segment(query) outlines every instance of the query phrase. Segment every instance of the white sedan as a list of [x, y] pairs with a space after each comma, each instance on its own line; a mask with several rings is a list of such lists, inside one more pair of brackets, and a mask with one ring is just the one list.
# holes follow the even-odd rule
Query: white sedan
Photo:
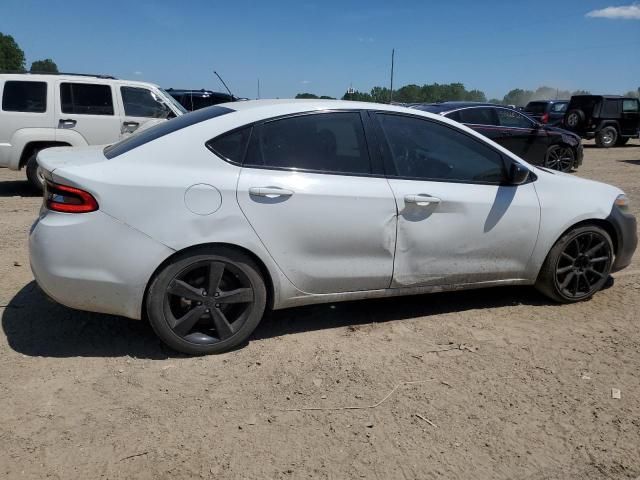
[[623, 191], [611, 186], [532, 166], [467, 127], [440, 116], [395, 106], [339, 101], [245, 101], [211, 107], [171, 120], [106, 148], [53, 148], [42, 151], [37, 158], [47, 180], [43, 209], [30, 234], [31, 266], [38, 284], [54, 300], [73, 308], [149, 320], [158, 336], [170, 347], [191, 354], [223, 352], [247, 340], [260, 321], [266, 308], [277, 309], [307, 304], [514, 284], [533, 285], [556, 302], [574, 302], [590, 298], [607, 282], [610, 272], [628, 266], [637, 243], [636, 224]]

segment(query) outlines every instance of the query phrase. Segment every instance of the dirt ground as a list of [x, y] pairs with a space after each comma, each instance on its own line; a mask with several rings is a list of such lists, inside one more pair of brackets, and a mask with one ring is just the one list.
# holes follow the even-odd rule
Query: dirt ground
[[[0, 171], [0, 388], [0, 477], [37, 479], [314, 478], [432, 479], [565, 479], [640, 478], [640, 254], [628, 269], [616, 275], [615, 285], [584, 303], [567, 306], [553, 305], [531, 288], [518, 287], [306, 307], [277, 312], [262, 324], [247, 345], [223, 355], [191, 359], [165, 350], [146, 323], [71, 310], [48, 301], [33, 282], [28, 260], [27, 235], [42, 200], [30, 192], [22, 172]], [[631, 198], [636, 215], [640, 214], [640, 141], [607, 151], [587, 145], [585, 163], [576, 174], [621, 186]], [[621, 389], [621, 399], [612, 399], [612, 388]]]

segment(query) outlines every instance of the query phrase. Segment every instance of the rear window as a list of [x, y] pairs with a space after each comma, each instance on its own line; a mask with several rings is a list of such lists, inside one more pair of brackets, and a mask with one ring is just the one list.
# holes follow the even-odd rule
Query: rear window
[[566, 112], [568, 104], [568, 103], [564, 102], [566, 103], [554, 103], [552, 106], [551, 111], [555, 113], [562, 113]]
[[106, 158], [111, 159], [152, 141], [169, 134], [195, 124], [229, 113], [233, 112], [234, 110], [224, 107], [213, 106], [186, 114], [161, 123], [148, 129], [135, 134], [121, 141], [109, 146], [104, 149], [104, 154]]
[[7, 81], [4, 85], [2, 100], [2, 110], [14, 112], [41, 113], [46, 112], [47, 90], [47, 84], [44, 82], [28, 81]]
[[530, 113], [537, 114], [543, 114], [546, 112], [547, 104], [546, 102], [530, 102], [525, 106], [525, 111]]

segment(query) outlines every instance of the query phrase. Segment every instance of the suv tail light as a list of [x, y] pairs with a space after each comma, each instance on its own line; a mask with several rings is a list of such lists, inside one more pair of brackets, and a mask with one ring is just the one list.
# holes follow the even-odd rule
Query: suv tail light
[[541, 123], [545, 124], [548, 123], [549, 119], [549, 113], [545, 113], [541, 118]]
[[98, 210], [98, 204], [94, 197], [89, 193], [80, 189], [47, 181], [45, 185], [45, 193], [44, 195], [46, 207], [53, 211], [68, 213], [86, 213]]

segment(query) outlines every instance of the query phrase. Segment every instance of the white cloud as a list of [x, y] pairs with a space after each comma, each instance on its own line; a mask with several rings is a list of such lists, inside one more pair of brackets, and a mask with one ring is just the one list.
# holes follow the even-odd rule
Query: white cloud
[[136, 71], [135, 70], [134, 75], [139, 76], [143, 74], [144, 73], [140, 71]]
[[313, 83], [309, 80], [303, 80], [299, 83], [304, 84], [306, 85], [307, 84]]
[[358, 41], [362, 43], [372, 43], [375, 41], [374, 38], [370, 37], [358, 37]]
[[636, 20], [640, 20], [640, 3], [634, 3], [634, 4], [623, 6], [612, 6], [601, 9], [591, 11], [586, 14], [587, 17], [598, 18], [619, 19]]

